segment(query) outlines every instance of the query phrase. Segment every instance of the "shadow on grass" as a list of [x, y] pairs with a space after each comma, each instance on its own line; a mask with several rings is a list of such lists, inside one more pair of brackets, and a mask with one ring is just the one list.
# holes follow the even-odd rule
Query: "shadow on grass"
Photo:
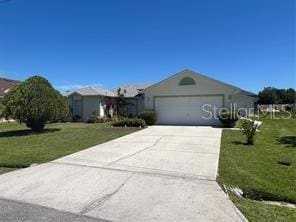
[[291, 147], [295, 148], [296, 146], [296, 136], [282, 136], [284, 137], [280, 137], [278, 140], [279, 143], [282, 144], [287, 145], [287, 147]]
[[0, 138], [3, 137], [11, 137], [24, 136], [35, 135], [49, 133], [51, 133], [62, 130], [58, 128], [51, 128], [49, 129], [44, 129], [40, 131], [36, 132], [33, 131], [29, 129], [18, 130], [8, 131], [0, 132]]
[[0, 167], [7, 168], [16, 168], [14, 169], [26, 168], [30, 166], [31, 165], [27, 165], [15, 164], [10, 164], [0, 163]]
[[296, 204], [296, 199], [292, 197], [293, 198], [291, 198], [287, 196], [278, 195], [268, 192], [251, 188], [242, 188], [243, 192], [243, 197], [254, 200], [263, 201], [276, 201], [289, 203], [294, 204]]
[[238, 141], [236, 140], [237, 141], [233, 141], [230, 143], [237, 145], [243, 145], [247, 146], [249, 145], [245, 142]]

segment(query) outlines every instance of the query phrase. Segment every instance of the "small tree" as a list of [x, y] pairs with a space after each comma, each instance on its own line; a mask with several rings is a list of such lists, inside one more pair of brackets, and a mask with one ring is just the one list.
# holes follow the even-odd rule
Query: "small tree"
[[123, 93], [121, 93], [121, 88], [118, 88], [117, 93], [118, 97], [117, 98], [117, 103], [118, 117], [120, 118], [124, 118], [128, 117], [128, 113], [127, 109], [128, 103], [125, 98]]
[[246, 136], [247, 142], [248, 145], [252, 145], [254, 144], [254, 140], [256, 132], [257, 128], [258, 130], [258, 126], [255, 122], [255, 121], [247, 119], [243, 119], [242, 121], [241, 119], [242, 134]]
[[63, 96], [56, 90], [57, 97], [56, 100], [56, 106], [54, 106], [53, 112], [52, 119], [49, 120], [55, 122], [62, 120], [63, 122], [67, 116], [68, 119], [70, 117], [70, 113], [69, 106], [67, 100], [67, 98]]
[[29, 78], [23, 82], [17, 85], [6, 94], [3, 99], [3, 104], [5, 107], [5, 114], [17, 120], [21, 123], [26, 123], [26, 125], [34, 131], [37, 131], [43, 129], [46, 122], [55, 120], [60, 119], [68, 115], [68, 106], [65, 101], [62, 95], [56, 90], [52, 86], [45, 78], [38, 76], [34, 76]]

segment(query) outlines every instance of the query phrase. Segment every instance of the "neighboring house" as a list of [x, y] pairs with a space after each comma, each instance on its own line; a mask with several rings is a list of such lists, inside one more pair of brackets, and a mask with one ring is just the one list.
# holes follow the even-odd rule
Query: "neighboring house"
[[21, 81], [9, 79], [0, 77], [0, 98], [1, 98], [12, 88], [17, 84], [21, 82]]
[[112, 117], [116, 109], [116, 94], [109, 90], [95, 87], [85, 87], [87, 88], [78, 89], [73, 91], [66, 94], [72, 114], [76, 119], [80, 119], [83, 121], [87, 121], [92, 114], [102, 117]]
[[127, 106], [127, 113], [129, 117], [137, 117], [138, 113], [144, 110], [144, 96], [142, 92], [145, 87], [150, 86], [147, 84], [136, 84], [132, 85], [125, 85], [112, 90], [112, 91], [106, 89], [95, 87], [88, 87], [75, 90], [67, 93], [68, 101], [72, 115], [78, 117], [81, 121], [86, 121], [89, 119], [90, 115], [94, 114], [101, 117], [105, 117], [109, 118], [116, 114], [116, 99], [118, 96], [118, 89], [121, 88], [120, 93], [126, 98]]
[[[3, 98], [6, 93], [16, 85], [20, 83], [21, 81], [9, 79], [0, 77], [0, 101], [2, 97]], [[1, 118], [0, 116], [0, 122], [13, 121], [15, 120], [8, 118]]]
[[[144, 110], [155, 110], [158, 116], [157, 124], [196, 125], [219, 125], [220, 123], [217, 117], [218, 111], [222, 108], [227, 108], [233, 111], [239, 110], [242, 115], [250, 114], [249, 109], [254, 109], [254, 105], [257, 99], [255, 94], [223, 82], [214, 79], [193, 71], [188, 70], [184, 70], [176, 74], [153, 85], [127, 85], [116, 88], [111, 92], [107, 90], [95, 88], [89, 88], [77, 90], [71, 93], [69, 97], [71, 106], [73, 110], [73, 114], [82, 115], [84, 122], [94, 112], [102, 116], [108, 116], [108, 112], [110, 105], [108, 106], [110, 99], [114, 102], [117, 95], [117, 89], [120, 88], [123, 95], [127, 98], [128, 104], [128, 116], [135, 117], [140, 112]], [[113, 102], [112, 110], [116, 109]]]
[[118, 95], [118, 91], [120, 88], [120, 94], [121, 94], [126, 98], [127, 106], [127, 113], [128, 117], [137, 117], [140, 112], [144, 111], [145, 107], [144, 100], [145, 102], [144, 97], [143, 90], [152, 84], [129, 84], [127, 85], [123, 85], [117, 88], [112, 90], [114, 93]]

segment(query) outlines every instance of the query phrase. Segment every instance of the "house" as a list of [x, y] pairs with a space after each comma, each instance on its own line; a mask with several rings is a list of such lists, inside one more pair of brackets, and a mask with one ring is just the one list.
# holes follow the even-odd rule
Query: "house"
[[72, 114], [75, 118], [83, 121], [87, 121], [89, 119], [90, 115], [94, 114], [101, 117], [105, 117], [110, 118], [115, 114], [116, 110], [116, 99], [118, 96], [118, 91], [120, 88], [120, 94], [124, 96], [127, 104], [127, 113], [128, 117], [136, 117], [140, 112], [144, 110], [144, 99], [143, 90], [150, 85], [147, 84], [132, 84], [128, 85], [124, 85], [116, 88], [111, 91], [110, 90], [96, 87], [88, 87], [75, 90], [67, 93], [68, 101]]
[[95, 87], [88, 87], [75, 90], [66, 94], [72, 115], [74, 117], [79, 120], [85, 121], [86, 122], [92, 114], [102, 117], [112, 117], [114, 112], [116, 109], [116, 99], [117, 95], [111, 91], [106, 89]]
[[226, 83], [214, 79], [199, 73], [186, 69], [145, 89], [144, 91], [145, 97], [145, 110], [155, 110], [158, 116], [158, 124], [194, 125], [219, 125], [218, 112], [221, 108], [226, 108], [230, 111], [238, 111], [243, 115], [247, 115], [254, 110], [254, 105], [256, 101], [256, 95], [252, 93]]
[[1, 98], [12, 88], [17, 84], [21, 82], [21, 81], [9, 79], [0, 77], [0, 98]]
[[118, 91], [119, 89], [119, 93], [123, 95], [125, 98], [127, 105], [127, 116], [130, 117], [137, 117], [140, 112], [144, 111], [145, 107], [144, 101], [144, 95], [143, 90], [152, 84], [129, 84], [127, 85], [123, 85], [112, 90], [114, 93], [118, 95]]
[[[6, 93], [16, 85], [21, 82], [21, 81], [9, 79], [0, 77], [0, 100], [4, 97]], [[15, 121], [9, 118], [5, 119], [7, 118], [0, 118], [0, 122], [9, 121]]]
[[113, 113], [116, 108], [116, 102], [117, 92], [120, 87], [120, 93], [123, 94], [128, 102], [127, 109], [129, 117], [136, 117], [142, 110], [154, 110], [158, 116], [157, 124], [164, 124], [189, 125], [219, 125], [218, 112], [222, 109], [226, 108], [231, 111], [235, 112], [239, 111], [243, 115], [250, 115], [254, 110], [254, 105], [256, 101], [256, 95], [252, 93], [231, 85], [214, 79], [199, 73], [186, 69], [157, 83], [150, 85], [145, 84], [125, 85], [117, 88], [112, 91], [91, 87], [74, 91], [69, 95], [70, 103], [74, 115], [80, 115], [85, 122], [91, 114], [95, 113], [101, 116], [110, 116], [110, 108]]

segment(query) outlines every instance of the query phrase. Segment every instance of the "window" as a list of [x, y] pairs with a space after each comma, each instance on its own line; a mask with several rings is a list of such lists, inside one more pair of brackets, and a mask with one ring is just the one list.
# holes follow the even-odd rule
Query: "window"
[[74, 100], [73, 103], [73, 113], [74, 117], [76, 115], [80, 117], [81, 119], [83, 112], [83, 104], [81, 99], [77, 100]]
[[189, 77], [184, 77], [184, 78], [180, 80], [179, 85], [196, 85], [196, 84], [193, 78]]

